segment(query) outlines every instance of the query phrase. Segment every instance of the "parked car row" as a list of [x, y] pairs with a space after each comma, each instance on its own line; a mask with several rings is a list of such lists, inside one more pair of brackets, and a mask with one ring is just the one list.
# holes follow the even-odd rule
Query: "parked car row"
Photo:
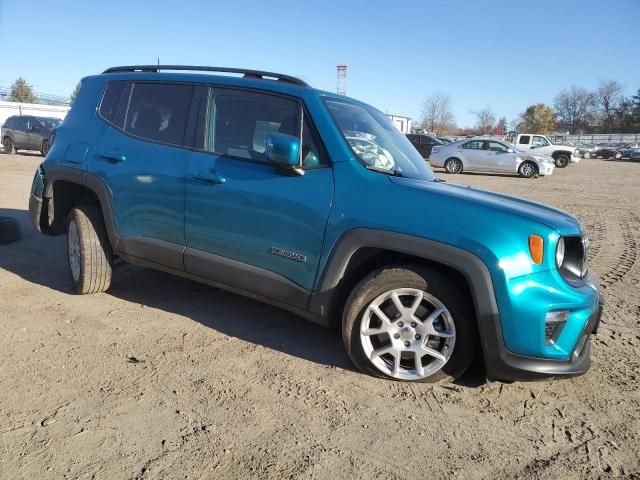
[[602, 143], [593, 145], [580, 143], [572, 144], [578, 151], [579, 156], [586, 159], [593, 158], [615, 159], [628, 158], [633, 159], [640, 158], [640, 144], [636, 142], [632, 143], [616, 142], [618, 143]]
[[0, 130], [0, 136], [5, 153], [13, 153], [18, 150], [29, 150], [40, 151], [43, 156], [46, 156], [49, 146], [49, 138], [51, 131], [58, 127], [62, 122], [59, 118], [49, 117], [43, 117], [24, 115], [10, 116], [2, 126]]

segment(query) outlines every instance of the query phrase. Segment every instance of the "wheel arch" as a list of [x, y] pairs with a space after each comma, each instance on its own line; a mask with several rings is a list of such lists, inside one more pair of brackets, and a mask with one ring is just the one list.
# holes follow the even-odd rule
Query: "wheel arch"
[[355, 284], [373, 270], [388, 265], [402, 263], [411, 263], [436, 268], [452, 276], [468, 293], [472, 300], [483, 348], [485, 347], [485, 335], [494, 335], [483, 326], [488, 322], [487, 326], [494, 328], [499, 315], [493, 284], [488, 268], [480, 258], [470, 252], [451, 245], [405, 234], [373, 229], [358, 228], [343, 234], [337, 242], [318, 280], [316, 292], [311, 297], [309, 309], [323, 316], [329, 325], [335, 325], [341, 317], [341, 309], [347, 296]]
[[45, 178], [46, 182], [43, 197], [44, 202], [42, 207], [41, 226], [46, 227], [42, 232], [54, 235], [63, 235], [66, 231], [66, 218], [73, 207], [80, 204], [97, 206], [102, 213], [103, 219], [112, 248], [116, 246], [118, 237], [116, 231], [107, 189], [103, 183], [92, 175], [88, 175], [84, 171], [67, 167], [46, 168]]

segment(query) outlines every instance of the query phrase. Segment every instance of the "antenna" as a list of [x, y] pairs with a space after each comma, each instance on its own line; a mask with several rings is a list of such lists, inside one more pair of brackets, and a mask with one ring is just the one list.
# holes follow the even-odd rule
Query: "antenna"
[[342, 95], [346, 95], [346, 86], [347, 64], [337, 64], [337, 94]]

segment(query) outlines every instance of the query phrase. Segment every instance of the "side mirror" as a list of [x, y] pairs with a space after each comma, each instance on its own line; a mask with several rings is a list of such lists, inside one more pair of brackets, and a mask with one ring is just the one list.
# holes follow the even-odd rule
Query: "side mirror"
[[514, 150], [512, 148], [508, 148], [507, 151], [507, 153], [514, 153]]
[[300, 175], [304, 175], [304, 171], [300, 167], [300, 142], [299, 138], [287, 134], [279, 133], [269, 133], [266, 138], [266, 148], [265, 153], [267, 158], [273, 163], [280, 168], [287, 171], [291, 171]]
[[37, 124], [34, 124], [30, 126], [30, 130], [33, 131], [38, 132], [36, 131], [41, 131], [41, 126]]

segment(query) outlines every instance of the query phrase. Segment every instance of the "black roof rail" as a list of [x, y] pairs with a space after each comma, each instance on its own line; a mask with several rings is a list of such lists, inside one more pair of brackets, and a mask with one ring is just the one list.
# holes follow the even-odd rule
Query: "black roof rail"
[[237, 68], [216, 67], [202, 66], [172, 65], [135, 65], [133, 66], [119, 66], [106, 69], [102, 74], [113, 73], [136, 72], [157, 72], [161, 70], [186, 71], [212, 72], [231, 73], [243, 74], [247, 78], [252, 78], [270, 80], [275, 80], [302, 86], [309, 86], [307, 83], [293, 76], [271, 72]]

